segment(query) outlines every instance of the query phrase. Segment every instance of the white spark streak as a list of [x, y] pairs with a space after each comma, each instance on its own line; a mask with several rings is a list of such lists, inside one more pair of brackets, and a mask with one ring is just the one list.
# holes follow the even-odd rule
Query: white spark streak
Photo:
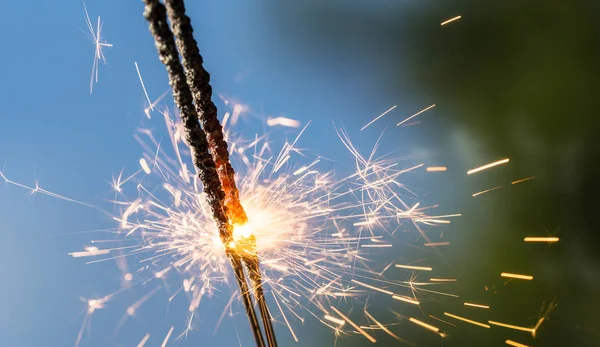
[[360, 131], [362, 131], [375, 122], [379, 119], [381, 118], [393, 110], [398, 106], [396, 104], [389, 109], [384, 112], [367, 124], [360, 129]]
[[301, 124], [300, 122], [296, 120], [284, 117], [278, 117], [276, 118], [271, 118], [267, 119], [267, 125], [270, 126], [274, 126], [279, 125], [287, 127], [298, 128], [302, 125]]
[[430, 109], [436, 106], [435, 104], [432, 105], [420, 111], [405, 119], [397, 124], [397, 126], [399, 126], [405, 123], [409, 120]]
[[112, 47], [113, 45], [105, 41], [101, 35], [102, 25], [101, 21], [100, 16], [98, 16], [96, 28], [94, 28], [89, 16], [85, 3], [83, 3], [85, 14], [85, 18], [89, 33], [88, 33], [91, 40], [95, 46], [94, 56], [91, 75], [90, 84], [90, 94], [92, 94], [93, 88], [94, 83], [98, 83], [98, 79], [99, 61], [101, 60], [107, 66], [107, 61], [102, 50], [106, 47]]

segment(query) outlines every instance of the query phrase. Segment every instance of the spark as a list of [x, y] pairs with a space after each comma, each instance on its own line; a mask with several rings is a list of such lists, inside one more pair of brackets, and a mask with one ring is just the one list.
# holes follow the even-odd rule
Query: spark
[[503, 272], [502, 274], [501, 272], [501, 277], [517, 279], [526, 280], [532, 280], [533, 278], [534, 277], [530, 275], [526, 275], [507, 273]]
[[450, 245], [450, 242], [427, 242], [429, 243], [424, 243], [424, 246], [429, 247], [447, 246]]
[[151, 334], [147, 333], [138, 344], [137, 347], [143, 347], [150, 337], [150, 335]]
[[407, 265], [395, 264], [395, 267], [400, 268], [416, 270], [425, 271], [431, 271], [434, 270], [430, 267], [415, 266]]
[[374, 322], [375, 322], [378, 327], [392, 337], [399, 341], [407, 343], [406, 342], [398, 336], [392, 332], [377, 320], [370, 314], [368, 313], [366, 309], [365, 308], [364, 312], [367, 317], [368, 318]]
[[363, 283], [354, 279], [350, 280], [354, 283], [355, 283], [370, 289], [381, 292], [388, 295], [393, 295], [394, 293], [390, 291], [385, 290], [380, 288]]
[[376, 340], [377, 339], [375, 339], [352, 321], [340, 312], [339, 310], [332, 306], [329, 307], [334, 311], [347, 322], [370, 341], [375, 344]]
[[10, 180], [4, 173], [4, 172], [0, 170], [0, 176], [7, 184], [11, 185], [28, 190], [30, 195], [34, 195], [38, 193], [69, 202], [75, 203], [81, 205], [92, 208], [95, 208], [95, 206], [73, 199], [47, 190], [40, 187], [36, 181], [35, 187], [31, 187], [15, 181]]
[[279, 125], [287, 127], [298, 128], [302, 125], [301, 124], [300, 122], [296, 120], [284, 117], [278, 117], [276, 118], [271, 118], [267, 119], [267, 125], [270, 126], [274, 126]]
[[360, 246], [366, 248], [389, 248], [394, 246], [391, 244], [364, 244]]
[[90, 84], [90, 94], [92, 94], [93, 88], [94, 83], [98, 83], [98, 79], [99, 61], [101, 60], [107, 66], [107, 61], [104, 55], [103, 49], [107, 47], [112, 47], [113, 45], [105, 41], [101, 35], [102, 23], [99, 15], [98, 18], [96, 28], [94, 28], [89, 16], [85, 3], [83, 3], [85, 14], [86, 24], [88, 28], [89, 32], [89, 36], [91, 40], [95, 46], [94, 56], [91, 75]]
[[426, 170], [428, 172], [443, 172], [447, 171], [447, 167], [443, 166], [430, 166], [432, 167], [427, 167]]
[[448, 278], [430, 278], [430, 281], [433, 282], [456, 282], [457, 280], [458, 279]]
[[443, 26], [457, 20], [461, 19], [461, 18], [460, 14], [459, 16], [454, 17], [445, 21], [441, 23], [441, 26]]
[[465, 302], [464, 305], [467, 306], [478, 308], [489, 309], [489, 306], [485, 305], [470, 303]]
[[156, 287], [150, 291], [139, 299], [133, 304], [128, 307], [126, 311], [129, 316], [133, 316], [139, 307], [142, 305], [160, 290], [160, 287]]
[[528, 177], [521, 179], [513, 181], [510, 183], [513, 185], [524, 182], [531, 180], [535, 178], [535, 176], [530, 176], [532, 177]]
[[[154, 110], [154, 103], [152, 103], [148, 94], [140, 71], [137, 62], [134, 62], [135, 67], [145, 96], [146, 96], [150, 110]], [[146, 108], [145, 113], [148, 119], [150, 119], [150, 115], [148, 110]]]
[[527, 332], [531, 333], [532, 335], [535, 334], [535, 330], [534, 328], [530, 328], [519, 326], [493, 321], [489, 320], [488, 323], [498, 326], [510, 329]]
[[558, 242], [560, 238], [556, 237], [525, 237], [524, 240], [524, 242], [544, 242], [551, 243]]
[[411, 119], [428, 110], [436, 106], [435, 104], [432, 105], [420, 111], [405, 119], [397, 124], [397, 126], [399, 126]]
[[360, 131], [362, 131], [375, 122], [379, 119], [381, 118], [393, 110], [398, 106], [396, 105], [393, 106], [387, 110], [371, 121], [360, 129]]
[[285, 322], [292, 335], [292, 336], [296, 343], [297, 342], [299, 341], [287, 318], [280, 305], [276, 297], [277, 296], [273, 296], [276, 303], [280, 311], [281, 312]]
[[493, 191], [502, 188], [502, 186], [499, 186], [485, 190], [472, 194], [472, 197], [474, 197]]
[[529, 347], [529, 346], [512, 340], [508, 339], [504, 342], [508, 345], [516, 347]]
[[96, 247], [87, 247], [86, 246], [85, 251], [78, 252], [74, 252], [67, 254], [74, 258], [83, 257], [93, 256], [109, 254], [111, 250], [107, 249], [101, 250]]
[[408, 320], [420, 326], [437, 333], [440, 329], [436, 327], [421, 321], [412, 317]]
[[174, 329], [174, 326], [171, 326], [166, 336], [161, 345], [161, 347], [166, 347], [169, 339]]
[[343, 320], [338, 318], [333, 317], [329, 315], [325, 315], [324, 318], [324, 319], [332, 322], [340, 326], [340, 327], [344, 325], [346, 321]]
[[475, 173], [480, 172], [493, 167], [504, 164], [509, 162], [509, 158], [504, 159], [500, 160], [472, 169], [467, 171], [467, 175], [470, 175]]
[[151, 172], [151, 170], [146, 161], [144, 158], [141, 158], [139, 161], [140, 165], [142, 169], [146, 174], [150, 174]]
[[452, 323], [451, 323], [439, 318], [432, 315], [429, 315], [429, 317], [439, 321], [443, 323], [447, 324], [451, 326], [456, 327], [456, 325]]
[[475, 321], [462, 317], [446, 312], [444, 312], [444, 315], [459, 320], [478, 326], [489, 329], [490, 327], [489, 325], [485, 324]]
[[415, 305], [419, 305], [420, 303], [420, 302], [407, 297], [395, 295], [393, 295], [392, 298], [397, 300], [401, 301]]

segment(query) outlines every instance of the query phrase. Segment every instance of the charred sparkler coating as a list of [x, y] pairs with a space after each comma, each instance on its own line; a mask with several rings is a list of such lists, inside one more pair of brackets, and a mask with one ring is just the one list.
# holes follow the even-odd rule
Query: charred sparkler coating
[[230, 222], [234, 225], [240, 225], [247, 222], [247, 216], [240, 202], [238, 190], [236, 186], [234, 177], [235, 173], [230, 163], [228, 150], [228, 146], [224, 139], [223, 128], [217, 117], [217, 108], [211, 99], [212, 95], [212, 88], [210, 84], [210, 74], [203, 68], [203, 59], [199, 51], [196, 41], [193, 36], [193, 29], [189, 18], [185, 13], [184, 0], [166, 0], [165, 2], [170, 22], [171, 22], [177, 46], [181, 54], [187, 82], [191, 90], [195, 108], [207, 137], [209, 148], [212, 154], [225, 196], [224, 204], [228, 209], [228, 215]]

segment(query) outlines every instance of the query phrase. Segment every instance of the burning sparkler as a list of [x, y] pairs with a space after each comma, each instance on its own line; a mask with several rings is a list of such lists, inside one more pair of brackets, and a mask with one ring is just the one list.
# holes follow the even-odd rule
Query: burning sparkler
[[[158, 101], [151, 101], [143, 85], [149, 105], [146, 116], [161, 114], [167, 129], [171, 146], [163, 146], [151, 130], [143, 129], [137, 138], [144, 149], [138, 171], [113, 179], [114, 202], [121, 210], [115, 218], [119, 225], [115, 240], [93, 240], [94, 245], [69, 254], [75, 258], [94, 258], [89, 263], [132, 257], [139, 258], [139, 273], [148, 270], [151, 274], [144, 283], [155, 280], [168, 281], [178, 289], [169, 297], [169, 303], [179, 295], [188, 296], [190, 316], [185, 329], [178, 337], [173, 325], [161, 339], [163, 347], [189, 332], [202, 299], [212, 295], [235, 276], [237, 286], [217, 323], [216, 329], [234, 301], [240, 297], [244, 305], [258, 346], [266, 346], [251, 294], [258, 305], [268, 345], [277, 345], [271, 320], [278, 320], [284, 324], [293, 338], [298, 341], [292, 321], [310, 315], [332, 329], [337, 335], [355, 333], [374, 344], [378, 330], [402, 342], [390, 324], [362, 309], [360, 319], [369, 323], [363, 326], [350, 312], [342, 312], [337, 303], [348, 298], [360, 299], [374, 294], [385, 295], [392, 302], [425, 311], [429, 294], [455, 299], [465, 309], [493, 311], [489, 304], [465, 302], [452, 293], [428, 288], [456, 283], [456, 278], [437, 277], [439, 270], [424, 261], [392, 262], [379, 273], [368, 266], [370, 251], [384, 252], [396, 246], [392, 237], [402, 226], [409, 226], [418, 232], [418, 247], [433, 250], [451, 243], [427, 233], [427, 228], [446, 224], [461, 214], [431, 214], [432, 206], [421, 205], [418, 194], [399, 181], [403, 174], [420, 170], [427, 172], [445, 172], [446, 166], [402, 165], [397, 158], [378, 154], [379, 141], [366, 156], [353, 144], [347, 132], [338, 128], [338, 135], [356, 165], [352, 174], [341, 178], [322, 168], [326, 162], [320, 157], [298, 160], [302, 153], [298, 144], [308, 125], [277, 153], [264, 134], [248, 141], [226, 132], [218, 120], [207, 73], [204, 68], [181, 0], [166, 0], [166, 8], [156, 0], [146, 0], [145, 14], [155, 38], [161, 61], [166, 65], [179, 115], [157, 107]], [[534, 327], [521, 326], [490, 320], [481, 322], [466, 315], [440, 311], [439, 317], [428, 315], [401, 318], [442, 338], [447, 336], [449, 327], [467, 323], [477, 329], [498, 327], [531, 333], [534, 338], [551, 309], [545, 311]], [[80, 343], [94, 313], [105, 306], [117, 292], [101, 298], [87, 300], [86, 314], [75, 344]], [[105, 61], [101, 48], [111, 46], [100, 39], [100, 18], [94, 32], [86, 10], [87, 23], [97, 46], [90, 90], [98, 75], [98, 59]], [[24, 185], [8, 179], [0, 170], [0, 177], [7, 183], [64, 200], [91, 206], [41, 188]], [[154, 288], [126, 309], [127, 316], [133, 315], [160, 287]], [[269, 126], [280, 125], [299, 128], [302, 123], [293, 119], [280, 117], [266, 121]], [[383, 275], [389, 268], [411, 275], [406, 281], [391, 280], [391, 275]], [[533, 281], [533, 276], [502, 272], [500, 278]], [[467, 171], [469, 175], [509, 162], [505, 159]], [[525, 237], [524, 242], [558, 242], [558, 237]], [[394, 106], [363, 126], [362, 131], [393, 110]], [[143, 347], [152, 337], [149, 332], [139, 339], [138, 347]], [[135, 275], [124, 270], [123, 279], [129, 286]], [[432, 105], [396, 124], [401, 125], [436, 105]], [[239, 165], [236, 183], [231, 161]], [[175, 40], [167, 23], [167, 13], [175, 33]], [[512, 340], [506, 340], [507, 345], [525, 346]], [[179, 61], [176, 44], [182, 54], [182, 65]], [[272, 315], [267, 304], [267, 296], [272, 304]], [[238, 117], [242, 106], [234, 106]], [[141, 74], [136, 62], [135, 66], [141, 82]], [[416, 280], [425, 273], [427, 279]], [[512, 182], [523, 182], [533, 177]]]

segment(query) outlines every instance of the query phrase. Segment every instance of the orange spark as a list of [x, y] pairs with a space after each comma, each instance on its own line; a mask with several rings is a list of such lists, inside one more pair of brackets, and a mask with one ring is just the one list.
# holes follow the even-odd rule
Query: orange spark
[[501, 273], [501, 277], [517, 279], [528, 280], [532, 280], [533, 278], [533, 276], [527, 275], [514, 274], [510, 273], [503, 273], [505, 272]]
[[439, 328], [436, 327], [411, 317], [409, 320], [410, 321], [427, 329], [437, 333], [438, 331], [439, 333]]
[[397, 340], [399, 341], [406, 342], [398, 336], [393, 333], [382, 324], [378, 321], [370, 314], [365, 310], [364, 311], [365, 315], [370, 319], [374, 321], [381, 329], [389, 335], [393, 337]]
[[400, 268], [416, 270], [427, 271], [432, 271], [432, 268], [430, 267], [415, 266], [407, 265], [395, 264], [395, 267]]
[[489, 306], [485, 305], [476, 304], [472, 303], [469, 303], [465, 302], [464, 305], [467, 306], [474, 307], [478, 308], [489, 309]]
[[450, 242], [428, 242], [430, 243], [425, 243], [424, 246], [429, 247], [445, 246], [450, 245]]
[[509, 159], [507, 158], [505, 159], [504, 159], [494, 162], [475, 168], [468, 171], [467, 172], [468, 175], [472, 174], [491, 168], [499, 165], [504, 164], [509, 162]]
[[325, 315], [324, 318], [324, 319], [332, 322], [340, 326], [340, 327], [344, 325], [345, 323], [345, 321], [341, 319], [333, 317], [329, 315]]
[[524, 240], [524, 242], [550, 242], [548, 243], [558, 242], [560, 238], [556, 237], [525, 237]]
[[502, 186], [498, 186], [493, 188], [492, 188], [482, 191], [472, 194], [472, 197], [474, 197], [493, 191], [502, 188]]
[[394, 295], [394, 293], [390, 291], [385, 290], [377, 287], [366, 284], [356, 280], [352, 279], [351, 282], [358, 284], [367, 288], [381, 292], [385, 294], [392, 295]]
[[447, 20], [441, 23], [441, 26], [443, 26], [457, 20], [461, 19], [460, 15], [453, 18]]
[[444, 315], [448, 316], [455, 319], [459, 320], [478, 326], [489, 329], [490, 327], [489, 325], [485, 324], [475, 321], [462, 317], [455, 315], [450, 313], [444, 312]]
[[526, 345], [519, 343], [515, 341], [510, 340], [506, 340], [505, 343], [508, 345], [516, 347], [528, 347], [530, 346]]
[[392, 298], [397, 300], [412, 304], [417, 305], [421, 304], [420, 303], [420, 302], [407, 297], [395, 295], [393, 295]]
[[359, 332], [369, 340], [373, 343], [377, 342], [376, 341], [372, 336], [367, 333], [361, 328], [340, 312], [339, 310], [332, 306], [329, 307], [334, 311], [347, 322]]
[[428, 172], [442, 172], [447, 171], [447, 167], [443, 166], [434, 166], [430, 167], [427, 167], [426, 170]]
[[456, 325], [441, 319], [436, 317], [432, 315], [429, 315], [429, 317], [444, 323], [450, 325], [454, 327], [456, 327]]
[[503, 323], [495, 321], [488, 321], [490, 324], [511, 329], [520, 331], [529, 332], [533, 334], [535, 333], [535, 330], [536, 329], [519, 326]]
[[536, 176], [533, 176], [525, 178], [517, 180], [516, 180], [510, 183], [513, 185], [524, 182], [530, 180], [534, 179], [535, 177]]

